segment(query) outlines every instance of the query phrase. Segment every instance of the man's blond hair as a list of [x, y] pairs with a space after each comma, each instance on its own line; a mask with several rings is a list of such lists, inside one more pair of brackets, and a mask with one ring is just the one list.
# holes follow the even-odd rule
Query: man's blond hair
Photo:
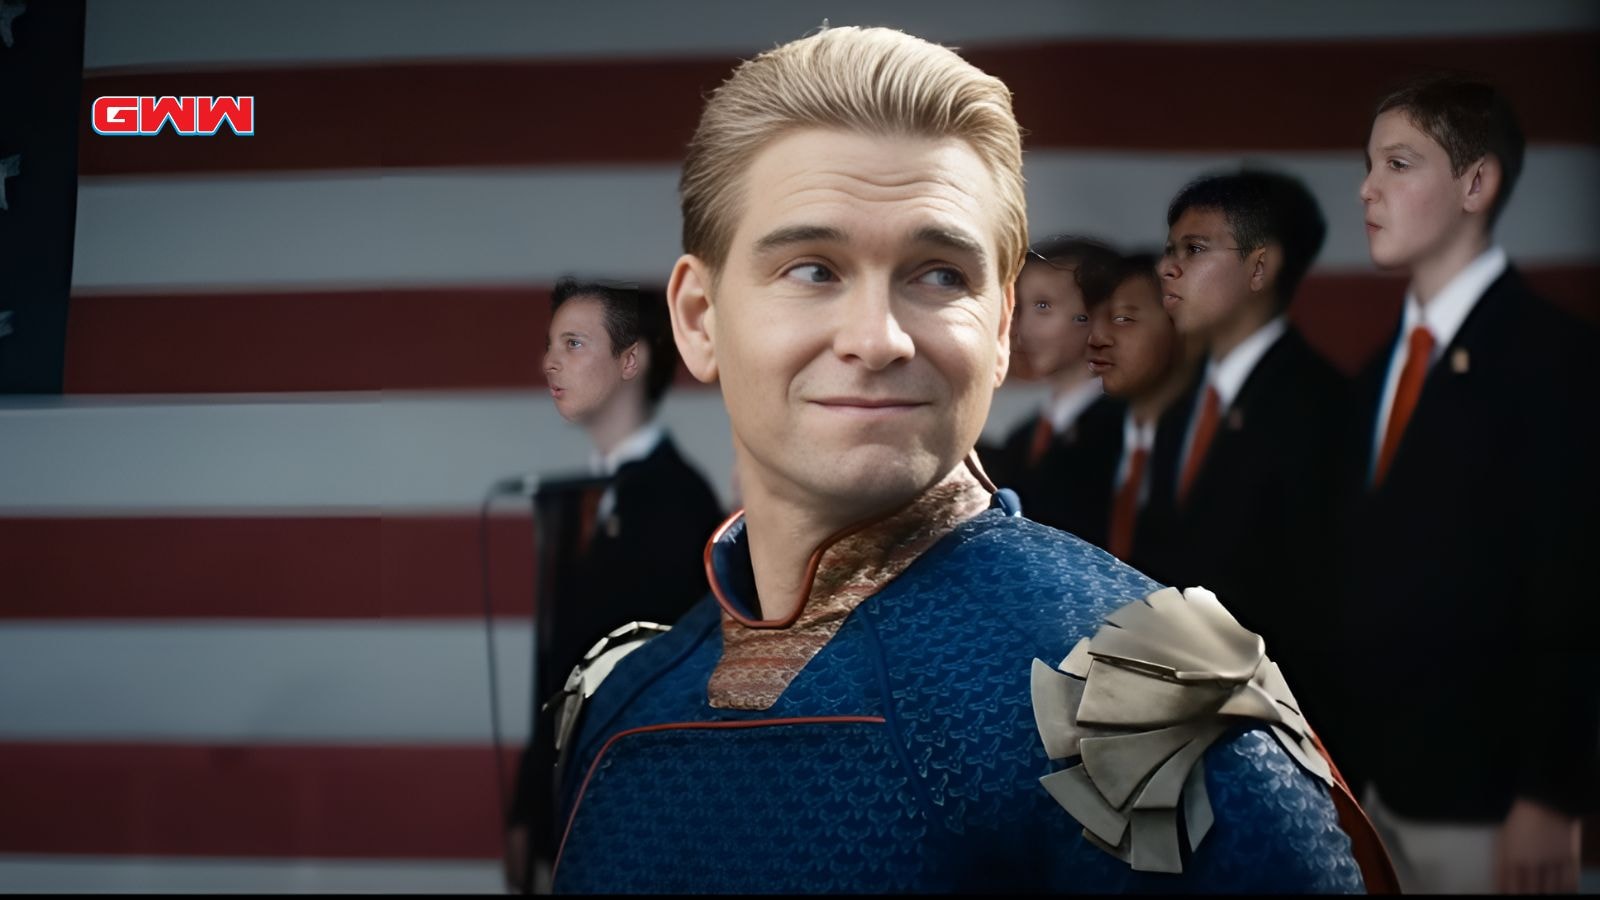
[[1021, 151], [1021, 133], [1013, 113], [1009, 89], [950, 50], [890, 28], [837, 27], [787, 43], [742, 63], [708, 100], [689, 148], [680, 185], [684, 251], [701, 258], [717, 273], [725, 263], [741, 208], [743, 180], [755, 156], [771, 141], [795, 129], [826, 128], [871, 134], [964, 139], [994, 176], [1001, 208], [998, 263], [1002, 285], [1010, 284], [1017, 274], [1028, 243]]

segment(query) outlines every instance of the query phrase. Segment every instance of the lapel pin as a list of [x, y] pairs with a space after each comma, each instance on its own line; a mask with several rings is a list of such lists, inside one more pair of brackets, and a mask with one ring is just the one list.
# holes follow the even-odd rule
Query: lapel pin
[[1469, 371], [1470, 359], [1468, 350], [1465, 348], [1456, 348], [1451, 355], [1451, 368], [1454, 373], [1459, 374], [1465, 374]]
[[605, 527], [607, 536], [611, 538], [617, 538], [620, 533], [620, 519], [614, 515], [607, 519]]
[[1244, 419], [1242, 409], [1235, 408], [1229, 412], [1227, 419], [1229, 430], [1236, 431], [1242, 430], [1244, 423]]

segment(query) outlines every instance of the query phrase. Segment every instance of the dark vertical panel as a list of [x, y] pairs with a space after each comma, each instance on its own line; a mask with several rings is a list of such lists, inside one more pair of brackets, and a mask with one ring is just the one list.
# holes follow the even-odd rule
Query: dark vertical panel
[[85, 11], [84, 0], [0, 0], [0, 179], [0, 342], [0, 393], [59, 393], [62, 387], [76, 201], [77, 155]]

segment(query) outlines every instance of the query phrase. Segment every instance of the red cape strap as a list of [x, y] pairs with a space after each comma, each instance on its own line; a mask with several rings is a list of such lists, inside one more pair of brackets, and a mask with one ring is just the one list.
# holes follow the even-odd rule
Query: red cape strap
[[1341, 826], [1351, 840], [1353, 856], [1361, 869], [1368, 894], [1398, 894], [1402, 893], [1393, 864], [1380, 838], [1370, 820], [1358, 803], [1319, 737], [1312, 731], [1312, 739], [1318, 751], [1327, 762], [1336, 785], [1330, 792]]

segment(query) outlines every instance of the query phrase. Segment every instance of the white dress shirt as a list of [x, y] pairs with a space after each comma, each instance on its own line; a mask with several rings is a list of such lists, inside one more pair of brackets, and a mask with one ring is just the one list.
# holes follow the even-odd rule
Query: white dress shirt
[[1084, 411], [1103, 395], [1104, 390], [1100, 379], [1094, 378], [1074, 386], [1061, 395], [1046, 398], [1040, 415], [1049, 421], [1054, 434], [1059, 435], [1067, 431]]
[[1124, 416], [1122, 453], [1117, 468], [1113, 497], [1120, 492], [1129, 476], [1134, 453], [1138, 450], [1144, 450], [1146, 454], [1145, 472], [1139, 486], [1136, 506], [1143, 509], [1148, 498], [1150, 479], [1149, 474], [1156, 431], [1156, 421], [1141, 423], [1136, 420], [1133, 412], [1130, 408]]
[[1404, 302], [1400, 331], [1391, 352], [1384, 388], [1374, 424], [1368, 477], [1375, 469], [1386, 432], [1401, 374], [1405, 366], [1411, 332], [1417, 325], [1425, 325], [1433, 336], [1434, 346], [1430, 365], [1441, 357], [1452, 342], [1465, 319], [1491, 284], [1503, 274], [1509, 263], [1504, 249], [1495, 245], [1477, 257], [1459, 272], [1425, 305], [1419, 301], [1413, 289], [1408, 289]]
[[[660, 424], [652, 420], [630, 434], [621, 441], [608, 453], [603, 454], [596, 450], [591, 451], [589, 463], [592, 475], [612, 477], [624, 464], [646, 458], [653, 453], [663, 438], [665, 433]], [[610, 517], [615, 505], [615, 486], [608, 486], [600, 499], [596, 513], [596, 524], [603, 522]]]
[[1204, 404], [1207, 388], [1215, 388], [1219, 401], [1218, 409], [1219, 421], [1225, 417], [1257, 364], [1267, 352], [1288, 330], [1287, 316], [1280, 314], [1264, 324], [1220, 359], [1208, 359], [1203, 383], [1196, 395], [1184, 442], [1184, 451], [1179, 462], [1179, 473], [1185, 471]]

